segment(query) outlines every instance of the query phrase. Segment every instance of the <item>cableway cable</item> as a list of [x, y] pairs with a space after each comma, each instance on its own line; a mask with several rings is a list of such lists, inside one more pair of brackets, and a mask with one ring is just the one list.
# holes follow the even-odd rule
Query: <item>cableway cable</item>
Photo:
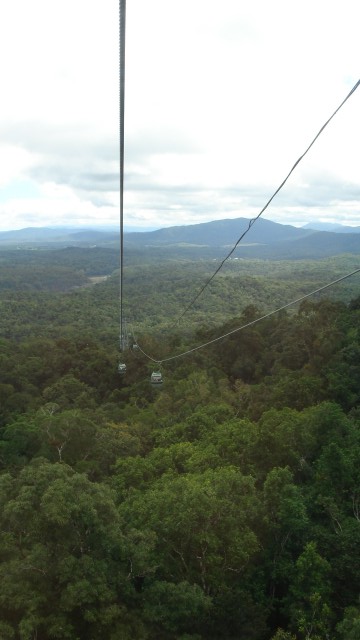
[[314, 144], [326, 127], [358, 87], [360, 83], [359, 79], [349, 93], [329, 118], [323, 125], [318, 132], [301, 156], [296, 161], [287, 175], [261, 210], [256, 217], [250, 220], [247, 229], [243, 232], [234, 245], [215, 271], [200, 289], [199, 291], [174, 322], [172, 326], [173, 326], [179, 322], [195, 303], [212, 281], [219, 272], [225, 263], [234, 252], [242, 240], [250, 230], [251, 228], [264, 212], [275, 197], [285, 184], [292, 173]]
[[120, 171], [120, 263], [119, 284], [120, 288], [119, 297], [119, 309], [120, 351], [124, 351], [126, 347], [123, 324], [123, 264], [124, 244], [123, 221], [124, 181], [124, 123], [125, 119], [124, 115], [125, 109], [125, 36], [126, 14], [126, 0], [119, 0], [119, 115]]
[[[124, 240], [123, 227], [124, 179], [124, 140], [125, 84], [125, 36], [126, 14], [126, 0], [119, 0], [119, 122], [120, 150], [120, 283], [120, 350], [122, 351], [126, 348], [123, 324], [123, 274], [124, 268], [123, 253]], [[292, 173], [311, 148], [326, 127], [345, 103], [360, 85], [359, 79], [346, 97], [320, 129], [301, 156], [296, 161], [287, 175], [255, 218], [250, 220], [247, 228], [241, 235], [210, 278], [208, 279], [178, 318], [176, 322], [180, 321], [185, 314], [195, 303], [204, 291], [219, 272], [225, 263], [234, 252], [239, 244], [254, 224], [260, 217], [285, 184]], [[137, 342], [138, 350], [146, 357], [155, 363], [160, 364], [182, 357], [219, 341], [241, 330], [251, 326], [301, 301], [334, 285], [359, 272], [360, 268], [289, 303], [227, 333], [179, 354], [162, 359], [156, 359], [147, 354]]]
[[139, 351], [147, 358], [153, 362], [161, 365], [161, 364], [183, 357], [217, 342], [237, 332], [254, 325], [263, 320], [270, 317], [275, 314], [306, 299], [307, 298], [325, 290], [360, 272], [360, 267], [354, 271], [343, 276], [317, 289], [294, 300], [260, 317], [228, 332], [220, 336], [200, 345], [176, 355], [161, 359], [156, 359], [149, 355], [140, 347], [139, 343], [137, 343]]

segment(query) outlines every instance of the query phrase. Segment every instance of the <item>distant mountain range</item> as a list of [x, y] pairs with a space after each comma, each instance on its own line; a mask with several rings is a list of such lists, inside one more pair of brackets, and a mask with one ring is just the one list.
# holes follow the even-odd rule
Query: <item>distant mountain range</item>
[[301, 228], [306, 229], [310, 229], [324, 231], [330, 231], [338, 233], [360, 233], [360, 226], [353, 227], [349, 226], [342, 225], [338, 223], [314, 222], [308, 223]]
[[[176, 226], [157, 230], [150, 232], [135, 232], [125, 234], [125, 241], [127, 245], [142, 246], [168, 246], [181, 244], [211, 247], [232, 247], [238, 238], [248, 229], [250, 220], [243, 218], [214, 221], [184, 226]], [[259, 219], [251, 228], [242, 242], [242, 246], [246, 246], [259, 244], [266, 245], [281, 242], [290, 242], [314, 234], [314, 230], [293, 227], [272, 222], [265, 219]]]
[[[306, 227], [299, 228], [288, 225], [284, 225], [264, 219], [258, 219], [248, 231], [234, 253], [232, 257], [246, 257], [280, 259], [318, 258], [347, 253], [360, 254], [360, 227], [350, 233], [343, 232], [321, 231]], [[145, 233], [127, 233], [124, 238], [124, 245], [129, 248], [136, 247], [165, 249], [197, 248], [200, 256], [202, 250], [211, 248], [216, 249], [221, 248], [224, 253], [234, 245], [238, 239], [249, 227], [250, 219], [237, 218], [192, 225], [172, 227]]]
[[0, 232], [0, 246], [9, 245], [26, 245], [30, 247], [39, 246], [52, 245], [57, 247], [64, 246], [90, 246], [99, 244], [100, 246], [119, 244], [119, 231], [114, 229], [108, 230], [100, 230], [89, 228], [62, 228], [30, 227], [24, 229]]
[[[312, 223], [301, 228], [281, 224], [260, 218], [250, 228], [234, 253], [233, 257], [280, 259], [318, 258], [347, 253], [360, 254], [360, 227], [343, 227], [335, 224], [336, 230], [317, 230], [314, 226], [323, 226], [324, 223]], [[124, 250], [130, 252], [143, 251], [163, 257], [184, 256], [192, 259], [225, 256], [227, 250], [234, 246], [239, 237], [249, 228], [250, 219], [237, 218], [190, 225], [176, 226], [150, 231], [124, 232]], [[113, 249], [119, 247], [119, 230], [110, 230], [63, 228], [28, 228], [20, 230], [0, 232], [0, 247], [38, 248], [85, 247], [108, 247]]]

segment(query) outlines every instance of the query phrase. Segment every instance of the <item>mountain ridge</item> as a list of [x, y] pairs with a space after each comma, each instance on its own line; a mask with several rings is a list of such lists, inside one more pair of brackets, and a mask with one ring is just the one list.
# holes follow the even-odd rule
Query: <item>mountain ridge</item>
[[320, 231], [327, 231], [339, 233], [360, 233], [360, 226], [356, 226], [354, 227], [337, 223], [318, 222], [310, 222], [300, 228], [305, 229], [310, 229]]
[[246, 243], [257, 244], [266, 244], [270, 241], [277, 241], [279, 236], [282, 241], [286, 241], [309, 236], [316, 231], [294, 227], [290, 225], [284, 225], [260, 218], [249, 230], [250, 219], [244, 218], [227, 219], [195, 224], [169, 227], [149, 232], [134, 232], [125, 234], [124, 240], [127, 244], [131, 243], [145, 245], [190, 243], [205, 246], [233, 246], [238, 238], [248, 229]]
[[[243, 218], [235, 218], [188, 225], [180, 225], [149, 231], [124, 231], [124, 251], [149, 251], [153, 254], [159, 253], [159, 259], [178, 258], [182, 253], [191, 259], [202, 259], [204, 252], [217, 258], [233, 247], [240, 237], [245, 236], [234, 252], [234, 257], [282, 259], [319, 258], [347, 253], [360, 254], [360, 233], [315, 230], [309, 227], [295, 227], [291, 225], [285, 225], [261, 218], [251, 225], [251, 219]], [[29, 227], [19, 230], [0, 232], [0, 247], [33, 248], [58, 248], [73, 247], [90, 248], [99, 247], [117, 249], [119, 245], [119, 231], [114, 229], [57, 227]]]

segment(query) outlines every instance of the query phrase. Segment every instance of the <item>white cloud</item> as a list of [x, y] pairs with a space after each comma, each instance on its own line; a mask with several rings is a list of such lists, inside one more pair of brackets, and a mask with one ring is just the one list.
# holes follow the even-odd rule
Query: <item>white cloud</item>
[[[223, 0], [220, 6], [216, 0], [128, 0], [127, 7], [126, 76], [125, 221], [127, 225], [159, 226], [257, 214], [319, 129], [358, 79], [358, 8], [356, 0], [311, 1]], [[57, 221], [87, 224], [118, 220], [119, 201], [118, 94], [118, 0], [64, 0], [56, 5], [46, 0], [15, 0], [0, 5], [0, 54], [3, 61], [0, 71], [2, 94], [0, 134], [0, 188], [28, 179], [34, 186], [32, 198], [20, 191], [16, 198], [9, 188], [7, 201], [1, 198], [1, 225], [53, 224]], [[317, 216], [340, 219], [345, 223], [360, 224], [358, 181], [360, 88], [330, 123], [265, 215], [277, 221], [303, 224]]]

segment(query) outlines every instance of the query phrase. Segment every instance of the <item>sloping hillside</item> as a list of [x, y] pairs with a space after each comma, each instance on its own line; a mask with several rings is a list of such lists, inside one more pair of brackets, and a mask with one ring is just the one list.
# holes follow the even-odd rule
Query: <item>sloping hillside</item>
[[[173, 259], [188, 259], [195, 260], [224, 258], [227, 252], [245, 232], [247, 232], [233, 256], [251, 258], [284, 259], [314, 259], [349, 253], [360, 254], [360, 233], [350, 232], [318, 231], [308, 228], [299, 228], [288, 225], [284, 225], [260, 218], [249, 230], [250, 220], [245, 218], [219, 220], [200, 224], [177, 226], [150, 231], [124, 233], [124, 246], [126, 259], [134, 258], [143, 261], [145, 252], [150, 261], [159, 261]], [[39, 248], [54, 249], [67, 247], [119, 249], [119, 229], [65, 229], [29, 228], [20, 230], [0, 233], [0, 245], [4, 248]]]

